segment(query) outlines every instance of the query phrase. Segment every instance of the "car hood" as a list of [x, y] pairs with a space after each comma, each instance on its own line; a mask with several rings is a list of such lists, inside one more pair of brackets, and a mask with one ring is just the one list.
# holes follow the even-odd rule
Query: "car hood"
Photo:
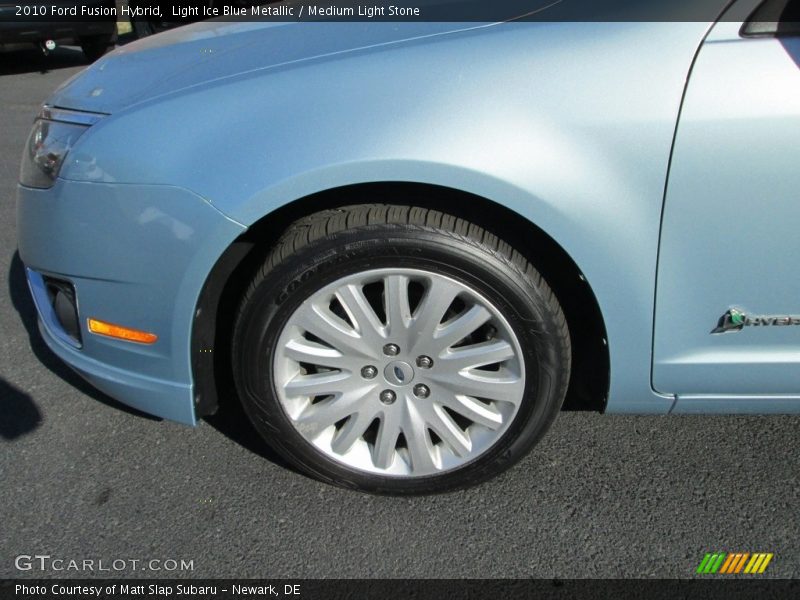
[[[436, 37], [492, 24], [473, 22], [378, 22], [374, 21], [336, 22], [309, 21], [284, 23], [272, 22], [231, 22], [212, 20], [181, 27], [122, 46], [63, 84], [48, 102], [64, 108], [111, 113], [154, 98], [218, 80], [268, 69], [287, 68], [305, 61], [330, 58], [349, 52], [364, 51], [415, 39]], [[616, 20], [612, 15], [628, 14], [633, 6], [640, 6], [640, 0], [508, 0], [488, 12], [494, 18], [509, 20], [533, 15], [535, 19], [574, 20]], [[692, 7], [698, 0], [673, 0], [655, 5], [667, 6]], [[435, 8], [468, 0], [419, 0]], [[708, 3], [723, 6], [730, 0], [704, 0]]]
[[213, 81], [262, 70], [287, 67], [306, 61], [387, 45], [417, 38], [435, 36], [482, 26], [478, 23], [442, 23], [334, 22], [272, 23], [207, 21], [182, 27], [143, 39], [118, 48], [65, 83], [52, 96], [48, 103], [65, 108], [105, 113], [112, 113], [141, 102]]

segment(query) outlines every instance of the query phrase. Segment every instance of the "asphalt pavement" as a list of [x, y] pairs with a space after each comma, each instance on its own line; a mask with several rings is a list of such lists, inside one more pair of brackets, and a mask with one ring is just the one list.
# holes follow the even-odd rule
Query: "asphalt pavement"
[[[32, 50], [0, 52], [0, 272], [5, 278], [0, 297], [0, 577], [96, 576], [433, 578], [538, 577], [691, 577], [707, 551], [771, 552], [775, 555], [764, 576], [800, 578], [800, 418], [717, 416], [626, 417], [564, 412], [543, 442], [513, 470], [475, 489], [439, 496], [414, 498], [375, 497], [334, 488], [296, 473], [277, 459], [235, 409], [201, 423], [196, 429], [159, 421], [126, 408], [86, 384], [48, 350], [40, 337], [16, 248], [15, 191], [21, 151], [38, 106], [55, 87], [85, 66], [79, 50], [64, 47], [45, 59]], [[95, 572], [72, 570], [70, 561], [94, 560]], [[49, 559], [25, 559], [34, 555], [50, 555]], [[101, 562], [110, 572], [96, 571]]]

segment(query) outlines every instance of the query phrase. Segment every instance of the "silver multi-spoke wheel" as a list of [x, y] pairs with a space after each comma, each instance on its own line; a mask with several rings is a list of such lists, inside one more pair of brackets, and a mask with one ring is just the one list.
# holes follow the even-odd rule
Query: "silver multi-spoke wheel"
[[280, 404], [298, 433], [328, 457], [357, 470], [385, 476], [416, 477], [432, 475], [455, 469], [481, 456], [501, 438], [517, 414], [525, 392], [525, 366], [519, 339], [496, 306], [476, 290], [448, 276], [420, 269], [394, 268], [369, 270], [348, 275], [314, 292], [290, 315], [279, 336], [273, 356], [274, 384]]

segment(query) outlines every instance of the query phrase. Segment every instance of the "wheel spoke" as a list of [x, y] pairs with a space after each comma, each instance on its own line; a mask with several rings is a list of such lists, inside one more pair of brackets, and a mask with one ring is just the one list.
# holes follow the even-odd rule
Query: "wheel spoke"
[[460, 457], [464, 457], [468, 455], [472, 447], [471, 441], [464, 431], [458, 426], [449, 414], [439, 405], [433, 404], [425, 407], [424, 414], [428, 428], [432, 429], [453, 452]]
[[345, 388], [352, 388], [351, 374], [343, 371], [336, 371], [334, 372], [326, 372], [307, 375], [297, 375], [284, 386], [285, 393], [290, 397], [303, 396], [308, 396], [310, 397], [340, 393]]
[[448, 280], [433, 279], [429, 284], [425, 293], [414, 313], [411, 328], [418, 339], [426, 344], [432, 338], [434, 330], [438, 327], [444, 317], [445, 313], [462, 289]]
[[437, 401], [449, 409], [478, 424], [493, 430], [496, 430], [503, 425], [503, 418], [501, 413], [474, 398], [459, 394], [443, 394], [436, 397]]
[[371, 391], [368, 387], [355, 392], [351, 392], [308, 406], [294, 422], [298, 430], [309, 439], [313, 440], [324, 430], [345, 418], [351, 416], [361, 409], [364, 403], [369, 400], [367, 396]]
[[404, 335], [410, 325], [411, 319], [411, 313], [409, 301], [409, 278], [404, 275], [391, 275], [384, 278], [384, 307], [386, 314], [389, 335], [396, 339], [398, 335]]
[[342, 369], [353, 369], [354, 365], [354, 361], [350, 358], [345, 356], [338, 350], [301, 338], [296, 338], [289, 341], [285, 346], [283, 350], [284, 355], [288, 358], [295, 361], [320, 366]]
[[396, 446], [400, 431], [400, 410], [386, 410], [383, 415], [373, 451], [373, 462], [376, 467], [383, 469], [387, 469], [391, 466], [396, 455]]
[[476, 304], [466, 311], [434, 332], [434, 337], [442, 350], [446, 349], [465, 338], [491, 319], [491, 313], [484, 307]]
[[372, 349], [369, 344], [365, 342], [363, 338], [344, 321], [332, 313], [328, 308], [315, 305], [303, 306], [296, 314], [297, 326], [327, 343], [342, 353], [366, 358], [372, 356]]
[[435, 373], [430, 376], [432, 380], [448, 389], [451, 393], [469, 397], [508, 402], [518, 404], [524, 390], [524, 380], [520, 377], [509, 374], [505, 374], [486, 371], [469, 370], [450, 374], [444, 373], [440, 374]]
[[496, 364], [515, 357], [515, 352], [512, 346], [504, 340], [493, 340], [451, 350], [439, 359], [447, 363], [448, 367], [453, 370], [461, 370]]
[[355, 284], [349, 284], [339, 288], [336, 292], [336, 296], [350, 317], [362, 339], [374, 347], [381, 343], [381, 340], [385, 338], [385, 328], [372, 308], [359, 285]]
[[411, 461], [411, 465], [413, 472], [422, 474], [435, 472], [439, 470], [438, 460], [434, 458], [436, 450], [430, 440], [425, 421], [414, 405], [409, 404], [404, 424], [402, 429], [406, 440]]
[[375, 411], [366, 410], [367, 407], [362, 406], [362, 410], [359, 412], [350, 416], [348, 420], [336, 434], [331, 444], [332, 450], [338, 454], [344, 454], [349, 451], [358, 439], [362, 437], [365, 432], [375, 418]]

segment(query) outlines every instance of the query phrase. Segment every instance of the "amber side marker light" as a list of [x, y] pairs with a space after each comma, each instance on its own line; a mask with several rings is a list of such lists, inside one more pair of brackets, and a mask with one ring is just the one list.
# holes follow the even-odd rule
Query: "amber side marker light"
[[158, 337], [156, 334], [141, 331], [89, 318], [88, 321], [88, 328], [90, 332], [108, 337], [146, 344], [151, 344], [157, 341]]

